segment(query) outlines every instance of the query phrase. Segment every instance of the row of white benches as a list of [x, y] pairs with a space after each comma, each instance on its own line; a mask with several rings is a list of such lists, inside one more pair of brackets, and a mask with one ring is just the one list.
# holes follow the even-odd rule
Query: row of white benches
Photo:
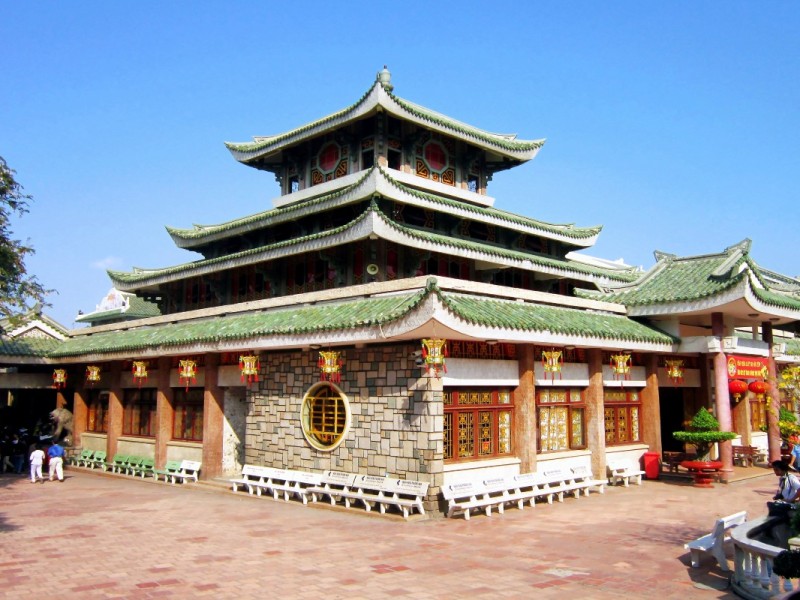
[[448, 485], [443, 488], [443, 496], [448, 503], [447, 516], [451, 517], [460, 513], [469, 521], [471, 509], [483, 509], [488, 517], [494, 509], [503, 514], [505, 504], [516, 504], [519, 509], [523, 509], [526, 502], [534, 507], [536, 499], [543, 499], [550, 503], [555, 499], [562, 503], [565, 494], [571, 494], [578, 498], [581, 494], [588, 495], [593, 488], [603, 494], [608, 481], [603, 479], [595, 479], [588, 467], [581, 466], [570, 469], [553, 468], [542, 471], [492, 479], [465, 481]]
[[316, 473], [253, 465], [243, 465], [241, 477], [229, 480], [235, 493], [240, 487], [252, 494], [261, 495], [265, 493], [271, 494], [275, 500], [282, 496], [287, 501], [294, 496], [298, 498], [306, 505], [309, 500], [316, 502], [327, 497], [331, 505], [335, 505], [341, 501], [348, 509], [354, 504], [360, 504], [369, 512], [376, 506], [383, 515], [388, 507], [395, 507], [401, 511], [404, 518], [408, 518], [416, 508], [420, 515], [425, 513], [423, 504], [429, 485], [425, 482], [335, 471]]

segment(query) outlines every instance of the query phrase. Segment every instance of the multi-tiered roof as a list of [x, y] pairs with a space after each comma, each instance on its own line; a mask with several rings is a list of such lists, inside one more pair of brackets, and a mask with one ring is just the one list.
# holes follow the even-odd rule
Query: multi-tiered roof
[[[159, 304], [160, 313], [121, 323], [82, 318], [95, 326], [77, 331], [50, 354], [51, 359], [70, 362], [203, 352], [302, 347], [312, 344], [357, 344], [416, 339], [437, 332], [452, 339], [484, 339], [667, 352], [676, 349], [677, 338], [630, 316], [663, 315], [655, 306], [681, 310], [682, 292], [689, 302], [722, 293], [746, 279], [751, 309], [773, 307], [780, 320], [798, 319], [797, 281], [757, 268], [749, 258], [734, 258], [730, 251], [707, 264], [709, 273], [694, 275], [699, 259], [689, 261], [658, 254], [659, 264], [647, 274], [621, 263], [588, 259], [576, 252], [593, 246], [602, 228], [547, 223], [496, 208], [487, 188], [495, 173], [533, 159], [544, 140], [520, 140], [514, 135], [494, 134], [454, 120], [396, 96], [385, 68], [367, 92], [353, 106], [288, 132], [227, 145], [234, 158], [245, 165], [275, 173], [281, 192], [270, 209], [219, 224], [166, 229], [178, 247], [201, 253], [201, 259], [174, 266], [109, 272], [113, 285], [133, 304], [133, 297]], [[693, 266], [684, 272], [675, 270], [690, 262]]]

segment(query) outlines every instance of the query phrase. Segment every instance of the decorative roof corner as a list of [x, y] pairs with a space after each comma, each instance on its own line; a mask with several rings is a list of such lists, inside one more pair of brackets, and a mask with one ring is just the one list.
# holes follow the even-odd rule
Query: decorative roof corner
[[677, 258], [677, 255], [660, 251], [655, 249], [654, 253], [654, 257], [657, 262], [669, 261]]

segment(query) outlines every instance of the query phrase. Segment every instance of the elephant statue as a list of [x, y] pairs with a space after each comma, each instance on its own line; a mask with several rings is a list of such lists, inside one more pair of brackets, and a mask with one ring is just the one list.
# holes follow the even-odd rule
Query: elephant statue
[[[72, 412], [65, 408], [57, 408], [50, 412], [50, 418], [53, 425], [53, 441], [62, 441], [65, 446], [72, 446], [73, 426], [73, 416]], [[60, 437], [64, 434], [63, 441]]]

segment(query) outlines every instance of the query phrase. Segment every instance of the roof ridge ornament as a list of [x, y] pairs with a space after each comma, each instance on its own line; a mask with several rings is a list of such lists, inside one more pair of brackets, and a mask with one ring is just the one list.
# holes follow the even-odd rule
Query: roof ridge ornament
[[657, 262], [664, 261], [668, 261], [676, 259], [677, 255], [656, 250], [654, 252], [654, 257]]
[[383, 69], [377, 73], [376, 81], [381, 84], [384, 89], [389, 92], [393, 91], [394, 87], [391, 83], [391, 74], [388, 69], [386, 65], [384, 65]]

